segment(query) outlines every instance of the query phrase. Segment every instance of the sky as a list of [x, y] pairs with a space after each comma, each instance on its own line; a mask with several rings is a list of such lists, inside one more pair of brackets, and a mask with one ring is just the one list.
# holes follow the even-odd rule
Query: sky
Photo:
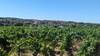
[[70, 21], [82, 22], [93, 23], [100, 23], [100, 0], [0, 0], [0, 17], [14, 17], [28, 19], [32, 19], [47, 20], [55, 20]]

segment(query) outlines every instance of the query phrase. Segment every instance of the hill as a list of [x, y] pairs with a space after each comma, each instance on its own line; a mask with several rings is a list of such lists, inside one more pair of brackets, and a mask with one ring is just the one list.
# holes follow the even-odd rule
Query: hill
[[61, 26], [72, 25], [84, 25], [91, 26], [95, 25], [96, 26], [100, 26], [100, 24], [95, 24], [97, 23], [93, 24], [95, 23], [86, 23], [80, 22], [66, 21], [59, 21], [47, 20], [43, 20], [29, 19], [23, 19], [19, 18], [5, 17], [0, 17], [0, 25], [3, 26], [16, 25], [16, 26], [29, 25], [45, 25], [43, 24], [48, 25], [56, 25], [57, 27], [57, 25]]

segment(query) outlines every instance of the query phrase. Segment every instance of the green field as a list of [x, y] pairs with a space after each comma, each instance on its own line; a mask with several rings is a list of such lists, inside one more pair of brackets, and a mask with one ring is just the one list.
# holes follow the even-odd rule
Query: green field
[[45, 56], [58, 56], [56, 55], [65, 56], [100, 56], [100, 26], [90, 26], [82, 25], [84, 26], [78, 25], [76, 25], [72, 26], [74, 25], [64, 26], [55, 26], [41, 25], [38, 25], [34, 26], [0, 26], [0, 56], [11, 56], [11, 55], [15, 56], [19, 55], [21, 49], [22, 51], [27, 49], [30, 50], [33, 56], [38, 56], [36, 55]]

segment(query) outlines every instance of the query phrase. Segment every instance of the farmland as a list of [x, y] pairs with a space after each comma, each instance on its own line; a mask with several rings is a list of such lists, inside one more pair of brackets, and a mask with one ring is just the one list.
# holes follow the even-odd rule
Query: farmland
[[[23, 21], [19, 23], [19, 21], [14, 25], [13, 25], [8, 21], [7, 20], [3, 21], [3, 18], [2, 21], [3, 23], [1, 27], [0, 25], [0, 56], [21, 56], [21, 52], [23, 51], [23, 53], [28, 50], [31, 52], [32, 56], [100, 56], [100, 25], [98, 24], [90, 24], [82, 23], [84, 24], [80, 23], [67, 23], [61, 24], [61, 22], [57, 23], [57, 20], [56, 23], [57, 24], [51, 23], [46, 24], [46, 22], [43, 24], [39, 21], [41, 24], [32, 24], [32, 21], [30, 24], [27, 20], [28, 23], [25, 23], [26, 21], [23, 23]], [[6, 21], [9, 23], [5, 24]], [[51, 20], [50, 22], [52, 22]], [[16, 23], [16, 20], [15, 21]]]

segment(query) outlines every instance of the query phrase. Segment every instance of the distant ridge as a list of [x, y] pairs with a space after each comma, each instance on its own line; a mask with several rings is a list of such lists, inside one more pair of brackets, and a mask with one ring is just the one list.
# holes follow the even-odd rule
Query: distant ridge
[[3, 26], [16, 25], [16, 26], [27, 25], [39, 25], [43, 24], [50, 25], [62, 25], [60, 26], [69, 25], [83, 25], [92, 26], [93, 25], [100, 26], [100, 24], [94, 23], [85, 23], [81, 22], [67, 21], [59, 21], [55, 20], [57, 21], [51, 20], [43, 20], [29, 19], [18, 18], [10, 17], [0, 17], [0, 25]]

